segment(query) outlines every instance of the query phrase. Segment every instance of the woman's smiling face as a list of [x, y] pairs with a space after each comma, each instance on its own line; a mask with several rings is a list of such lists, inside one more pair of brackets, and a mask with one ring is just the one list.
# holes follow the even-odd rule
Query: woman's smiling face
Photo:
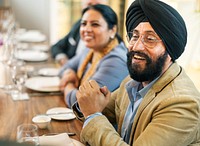
[[109, 29], [107, 23], [103, 17], [100, 12], [99, 12], [95, 10], [91, 9], [84, 13], [81, 20], [80, 34], [81, 38], [84, 42], [86, 46], [86, 47], [99, 51], [103, 48], [109, 43], [111, 36], [113, 36], [114, 31], [113, 29]]

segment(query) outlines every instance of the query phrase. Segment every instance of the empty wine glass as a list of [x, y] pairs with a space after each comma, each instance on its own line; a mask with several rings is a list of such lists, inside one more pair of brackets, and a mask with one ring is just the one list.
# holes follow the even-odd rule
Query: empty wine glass
[[1, 76], [0, 81], [1, 79], [1, 84], [5, 92], [9, 94], [10, 88], [12, 88], [13, 83], [12, 82], [10, 72], [10, 66], [12, 61], [13, 63], [13, 56], [12, 58], [13, 49], [12, 42], [9, 40], [7, 40], [3, 42], [0, 47], [0, 58], [1, 72]]
[[16, 66], [13, 65], [11, 69], [12, 79], [16, 89], [12, 89], [11, 95], [14, 101], [15, 100], [20, 100], [29, 99], [28, 95], [27, 93], [23, 93], [23, 87], [27, 78], [28, 78], [27, 72], [23, 67], [23, 66], [16, 65]]

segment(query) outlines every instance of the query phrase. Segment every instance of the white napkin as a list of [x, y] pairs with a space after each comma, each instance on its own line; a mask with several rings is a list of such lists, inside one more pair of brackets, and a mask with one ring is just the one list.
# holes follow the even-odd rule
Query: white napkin
[[40, 145], [41, 146], [85, 146], [82, 143], [76, 140], [70, 138], [67, 133], [61, 133], [61, 134], [50, 136], [41, 136], [39, 137]]

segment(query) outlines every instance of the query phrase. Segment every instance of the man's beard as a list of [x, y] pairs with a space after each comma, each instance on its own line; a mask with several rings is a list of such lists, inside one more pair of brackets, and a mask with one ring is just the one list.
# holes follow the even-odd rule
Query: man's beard
[[[157, 60], [153, 61], [149, 56], [141, 52], [136, 51], [132, 51], [127, 53], [127, 65], [131, 78], [139, 82], [149, 81], [150, 82], [154, 80], [156, 78], [161, 75], [162, 71], [168, 55], [167, 51], [163, 52], [165, 53], [157, 57]], [[146, 62], [145, 67], [143, 70], [140, 65], [141, 64], [133, 63], [132, 65], [132, 59], [135, 54], [140, 55], [142, 57], [146, 59]]]

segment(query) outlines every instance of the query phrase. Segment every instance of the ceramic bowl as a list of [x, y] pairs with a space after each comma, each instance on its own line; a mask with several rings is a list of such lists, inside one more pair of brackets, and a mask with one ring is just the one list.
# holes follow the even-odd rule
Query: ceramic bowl
[[38, 115], [34, 117], [33, 116], [32, 122], [36, 124], [40, 129], [46, 129], [50, 123], [51, 119], [49, 116], [45, 115]]

